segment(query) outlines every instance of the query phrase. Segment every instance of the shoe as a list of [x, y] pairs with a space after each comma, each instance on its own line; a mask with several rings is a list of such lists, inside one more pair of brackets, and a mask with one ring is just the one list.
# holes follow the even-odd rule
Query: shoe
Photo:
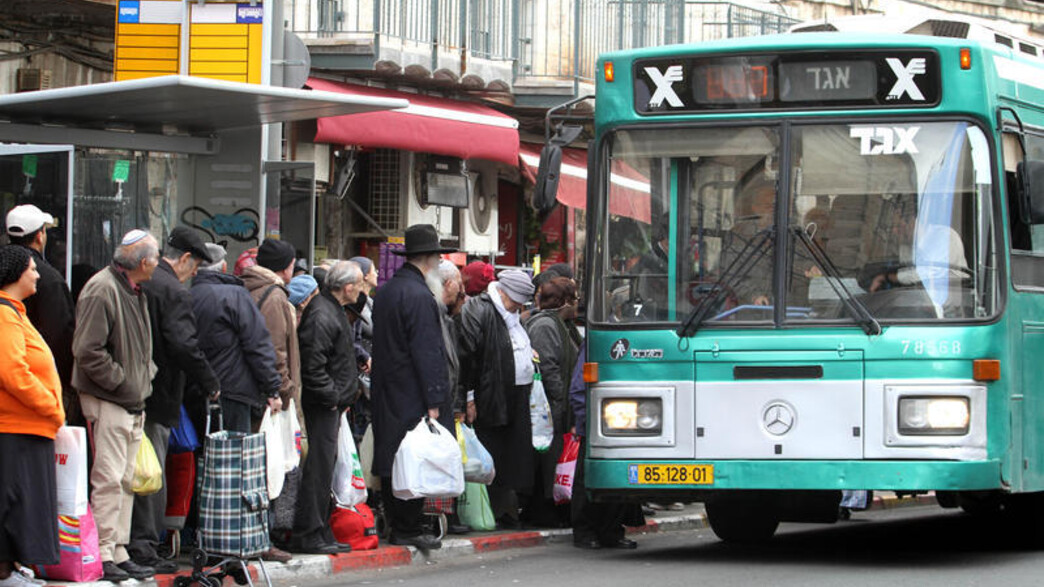
[[144, 566], [136, 563], [132, 560], [128, 560], [116, 565], [121, 569], [131, 578], [139, 580], [150, 578], [156, 574], [156, 570], [150, 566]]
[[670, 511], [683, 511], [685, 508], [685, 504], [681, 502], [674, 502], [666, 506], [666, 509]]
[[173, 561], [165, 560], [157, 556], [150, 558], [142, 558], [134, 559], [134, 563], [140, 567], [153, 569], [155, 575], [163, 575], [176, 574], [179, 569], [178, 564]]
[[636, 541], [626, 538], [622, 538], [618, 540], [607, 542], [601, 542], [601, 545], [606, 548], [627, 549], [636, 549], [638, 545]]
[[270, 549], [261, 554], [261, 559], [266, 562], [275, 562], [286, 563], [293, 559], [291, 554], [274, 546], [273, 545]]
[[298, 545], [293, 551], [307, 554], [313, 554], [334, 555], [339, 553], [337, 546], [332, 543], [328, 543], [316, 538], [309, 540], [303, 540], [299, 541]]
[[338, 551], [338, 553], [350, 553], [352, 550], [351, 544], [339, 542], [334, 542], [333, 545]]
[[496, 520], [496, 530], [519, 530], [522, 526], [520, 521], [505, 515]]
[[0, 580], [0, 587], [36, 587], [39, 585], [33, 581], [36, 579], [32, 579], [16, 570], [12, 570], [11, 573], [7, 578]]
[[465, 524], [450, 524], [447, 528], [447, 533], [453, 535], [461, 535], [470, 533], [473, 529], [469, 526]]
[[110, 560], [103, 562], [103, 580], [116, 583], [132, 578], [127, 572]]
[[400, 536], [393, 533], [389, 541], [393, 545], [413, 546], [422, 551], [441, 549], [441, 540], [430, 534], [421, 534], [416, 536], [406, 537]]
[[595, 550], [602, 548], [602, 543], [595, 539], [589, 539], [587, 540], [574, 540], [573, 545], [578, 548], [584, 549]]
[[21, 567], [12, 571], [12, 573], [18, 573], [26, 581], [34, 585], [45, 585], [47, 581], [40, 579], [36, 578], [35, 575], [31, 569], [27, 567]]
[[655, 511], [658, 511], [666, 509], [664, 505], [659, 503], [653, 502], [649, 502], [643, 505], [645, 507]]
[[642, 504], [641, 509], [643, 516], [648, 517], [653, 517], [656, 515], [656, 511], [651, 507], [647, 504]]

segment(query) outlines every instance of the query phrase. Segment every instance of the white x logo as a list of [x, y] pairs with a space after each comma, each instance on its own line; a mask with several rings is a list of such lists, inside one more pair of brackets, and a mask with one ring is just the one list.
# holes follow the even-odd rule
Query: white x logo
[[649, 101], [649, 106], [653, 108], [660, 107], [665, 99], [670, 106], [675, 108], [682, 107], [683, 103], [673, 89], [672, 84], [683, 79], [683, 69], [681, 65], [675, 65], [667, 68], [666, 72], [662, 74], [656, 67], [647, 67], [643, 69], [657, 87]]
[[914, 81], [914, 75], [923, 74], [927, 71], [925, 58], [912, 58], [908, 64], [904, 66], [898, 58], [888, 58], [885, 60], [897, 77], [897, 81], [888, 94], [888, 99], [893, 100], [901, 99], [904, 94], [909, 94], [911, 99], [921, 101], [926, 99]]

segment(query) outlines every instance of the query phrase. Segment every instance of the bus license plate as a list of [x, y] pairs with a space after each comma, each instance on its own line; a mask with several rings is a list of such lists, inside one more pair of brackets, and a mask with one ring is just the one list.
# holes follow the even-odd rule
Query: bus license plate
[[714, 483], [714, 466], [707, 464], [681, 465], [674, 464], [668, 465], [631, 464], [628, 468], [629, 483], [641, 485], [706, 485]]

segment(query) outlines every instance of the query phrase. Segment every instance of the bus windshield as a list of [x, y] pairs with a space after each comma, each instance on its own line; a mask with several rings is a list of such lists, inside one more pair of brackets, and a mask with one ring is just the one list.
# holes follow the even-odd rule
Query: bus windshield
[[704, 324], [743, 325], [853, 321], [863, 317], [884, 321], [965, 320], [990, 316], [996, 311], [997, 283], [993, 228], [991, 157], [983, 130], [966, 121], [860, 122], [777, 125], [615, 131], [607, 147], [604, 215], [596, 235], [595, 284], [603, 299], [595, 300], [593, 318], [606, 323], [683, 321], [697, 308]]

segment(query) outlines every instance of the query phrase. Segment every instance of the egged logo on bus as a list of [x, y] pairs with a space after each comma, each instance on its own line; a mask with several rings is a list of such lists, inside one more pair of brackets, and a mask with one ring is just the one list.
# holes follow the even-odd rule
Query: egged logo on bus
[[681, 65], [673, 65], [666, 68], [664, 72], [655, 67], [646, 67], [643, 69], [655, 86], [655, 90], [649, 100], [649, 106], [652, 108], [657, 108], [661, 106], [665, 100], [671, 107], [679, 108], [684, 105], [682, 101], [674, 90], [673, 87], [674, 82], [682, 81], [684, 77], [683, 68]]
[[923, 58], [912, 58], [905, 66], [899, 58], [886, 58], [886, 62], [898, 79], [887, 95], [887, 100], [901, 100], [904, 94], [908, 94], [911, 100], [924, 101], [925, 97], [915, 81], [913, 76], [927, 73], [927, 60]]

